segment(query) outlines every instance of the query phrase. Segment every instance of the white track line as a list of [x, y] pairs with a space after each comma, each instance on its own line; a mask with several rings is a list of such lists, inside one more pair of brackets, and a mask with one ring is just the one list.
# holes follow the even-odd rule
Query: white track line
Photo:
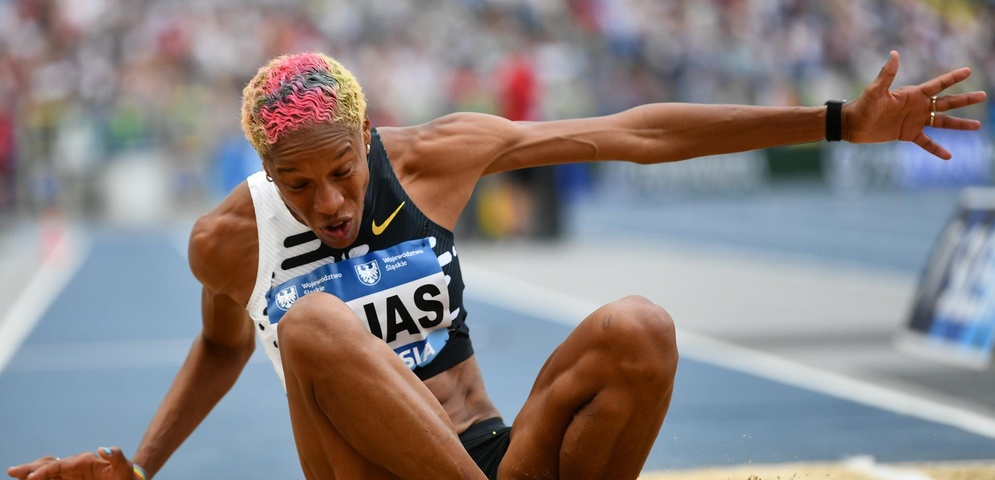
[[[995, 438], [995, 419], [959, 408], [886, 388], [867, 382], [811, 367], [779, 357], [698, 334], [678, 329], [677, 336], [682, 356], [722, 367], [800, 387], [828, 395], [950, 426], [985, 437]], [[463, 266], [463, 270], [475, 285], [486, 286], [472, 293], [467, 289], [467, 295], [490, 304], [544, 318], [572, 327], [601, 305], [586, 299], [572, 296], [478, 267]]]
[[10, 361], [41, 318], [79, 269], [86, 257], [86, 247], [72, 240], [73, 235], [66, 232], [52, 248], [40, 263], [40, 267], [28, 281], [5, 315], [0, 321], [0, 374], [4, 371]]
[[848, 470], [879, 480], [934, 480], [933, 477], [921, 472], [908, 468], [903, 468], [877, 463], [873, 457], [867, 456], [860, 456], [847, 459], [843, 461], [842, 466]]

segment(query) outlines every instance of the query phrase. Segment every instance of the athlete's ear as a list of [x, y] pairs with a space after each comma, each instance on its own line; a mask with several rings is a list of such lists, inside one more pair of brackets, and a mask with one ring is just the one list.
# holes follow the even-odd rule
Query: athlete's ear
[[368, 116], [364, 116], [363, 124], [362, 128], [363, 132], [363, 141], [364, 145], [369, 145], [371, 140], [371, 123]]

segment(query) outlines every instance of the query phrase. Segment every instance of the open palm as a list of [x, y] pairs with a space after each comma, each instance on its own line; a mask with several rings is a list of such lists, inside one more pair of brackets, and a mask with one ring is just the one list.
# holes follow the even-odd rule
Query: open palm
[[952, 158], [950, 152], [932, 140], [923, 129], [927, 126], [957, 130], [979, 130], [980, 121], [956, 117], [944, 112], [983, 102], [987, 96], [982, 91], [938, 96], [945, 90], [967, 79], [971, 74], [970, 68], [961, 68], [948, 72], [916, 86], [907, 86], [894, 90], [890, 90], [899, 69], [899, 54], [893, 51], [876, 79], [868, 85], [861, 96], [844, 106], [844, 139], [854, 143], [873, 143], [900, 140], [913, 142], [932, 154], [944, 159]]

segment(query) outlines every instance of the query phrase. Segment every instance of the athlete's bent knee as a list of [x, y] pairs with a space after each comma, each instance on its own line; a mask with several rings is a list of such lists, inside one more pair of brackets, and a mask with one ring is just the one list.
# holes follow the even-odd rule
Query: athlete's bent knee
[[305, 353], [312, 349], [317, 349], [325, 355], [331, 353], [324, 342], [335, 341], [336, 347], [332, 352], [343, 352], [363, 344], [358, 341], [370, 336], [369, 331], [364, 329], [361, 321], [347, 305], [335, 296], [326, 293], [316, 292], [299, 298], [278, 323], [277, 331], [278, 337], [278, 347], [281, 351], [281, 355], [286, 359], [288, 352]]
[[610, 343], [610, 350], [624, 367], [620, 373], [629, 372], [642, 379], [658, 379], [668, 382], [672, 380], [676, 370], [678, 355], [674, 322], [669, 313], [662, 307], [641, 296], [630, 296], [608, 305], [606, 313], [602, 320], [603, 335], [602, 340]]

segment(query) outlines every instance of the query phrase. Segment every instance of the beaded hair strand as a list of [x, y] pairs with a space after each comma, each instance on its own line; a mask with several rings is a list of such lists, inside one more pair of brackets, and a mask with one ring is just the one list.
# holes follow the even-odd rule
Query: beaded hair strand
[[366, 102], [361, 88], [354, 75], [337, 61], [322, 53], [311, 52], [298, 54], [278, 56], [262, 67], [243, 90], [241, 118], [243, 132], [260, 156], [265, 158], [272, 146], [288, 133], [319, 124], [340, 123], [351, 131], [361, 131], [365, 116]]

